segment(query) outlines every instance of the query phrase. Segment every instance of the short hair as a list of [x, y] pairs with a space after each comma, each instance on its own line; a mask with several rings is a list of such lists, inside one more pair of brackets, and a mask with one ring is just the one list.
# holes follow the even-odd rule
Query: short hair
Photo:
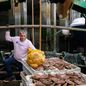
[[27, 30], [23, 29], [22, 28], [19, 32], [19, 33], [22, 32], [26, 34], [27, 36]]

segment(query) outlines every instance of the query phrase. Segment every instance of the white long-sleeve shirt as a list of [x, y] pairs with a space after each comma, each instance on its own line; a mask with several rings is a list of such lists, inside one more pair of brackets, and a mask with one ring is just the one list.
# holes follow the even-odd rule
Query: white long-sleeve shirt
[[30, 40], [26, 39], [26, 40], [22, 42], [20, 41], [20, 37], [18, 36], [12, 37], [10, 36], [10, 32], [8, 31], [6, 31], [5, 37], [7, 41], [13, 42], [14, 46], [14, 56], [17, 61], [21, 62], [22, 59], [25, 58], [26, 54], [27, 56], [27, 49], [29, 48], [36, 49]]

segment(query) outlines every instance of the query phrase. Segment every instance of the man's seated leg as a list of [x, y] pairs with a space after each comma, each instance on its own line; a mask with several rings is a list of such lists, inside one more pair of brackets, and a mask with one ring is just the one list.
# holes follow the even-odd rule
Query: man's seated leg
[[4, 60], [5, 65], [8, 76], [8, 80], [12, 80], [16, 78], [15, 77], [13, 74], [12, 66], [16, 61], [14, 57], [12, 57], [14, 56], [10, 57]]
[[22, 65], [23, 64], [19, 62], [17, 63], [18, 67], [17, 65], [18, 69], [18, 71], [22, 71], [23, 70]]

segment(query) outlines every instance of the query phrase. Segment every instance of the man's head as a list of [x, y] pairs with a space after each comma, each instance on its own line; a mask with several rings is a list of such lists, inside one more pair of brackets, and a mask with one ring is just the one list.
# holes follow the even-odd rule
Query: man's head
[[22, 40], [22, 42], [26, 40], [27, 36], [27, 32], [24, 30], [20, 30], [19, 34], [20, 40], [21, 42]]

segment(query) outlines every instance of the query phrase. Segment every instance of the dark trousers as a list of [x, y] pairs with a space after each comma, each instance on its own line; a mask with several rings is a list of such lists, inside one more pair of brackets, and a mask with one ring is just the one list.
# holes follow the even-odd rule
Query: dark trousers
[[13, 70], [14, 72], [13, 67], [13, 66], [17, 66], [15, 67], [19, 70], [17, 71], [22, 71], [22, 64], [15, 59], [13, 55], [4, 60], [5, 66], [8, 76], [9, 77], [13, 76]]

